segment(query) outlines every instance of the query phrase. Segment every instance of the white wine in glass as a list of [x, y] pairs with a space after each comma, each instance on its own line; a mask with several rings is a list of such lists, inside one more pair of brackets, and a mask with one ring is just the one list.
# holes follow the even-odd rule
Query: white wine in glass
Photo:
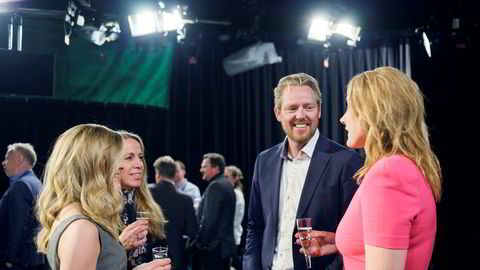
[[[149, 217], [149, 212], [143, 211], [138, 211], [136, 214], [136, 220], [147, 220], [148, 223]], [[139, 246], [140, 250], [139, 249], [140, 254], [146, 253], [145, 252], [148, 250], [146, 249], [147, 243], [144, 243], [140, 248]]]
[[304, 250], [305, 254], [306, 265], [307, 269], [311, 269], [311, 258], [308, 254], [308, 251], [310, 247], [311, 243], [311, 239], [310, 233], [312, 229], [312, 227], [311, 218], [300, 218], [296, 220], [297, 228], [297, 230], [300, 235], [300, 239], [301, 245]]
[[145, 212], [139, 211], [136, 214], [136, 220], [147, 220], [148, 222], [149, 218], [149, 212]]

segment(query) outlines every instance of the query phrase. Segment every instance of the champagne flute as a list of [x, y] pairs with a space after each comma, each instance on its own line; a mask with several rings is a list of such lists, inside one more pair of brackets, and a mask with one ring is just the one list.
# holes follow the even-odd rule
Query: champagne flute
[[149, 218], [149, 212], [142, 211], [138, 211], [136, 214], [136, 219], [139, 220], [147, 220], [148, 222]]
[[300, 219], [296, 219], [297, 229], [297, 230], [300, 235], [300, 239], [301, 245], [304, 250], [306, 265], [307, 269], [311, 269], [311, 258], [308, 254], [309, 249], [311, 244], [311, 239], [310, 233], [312, 229], [312, 225], [311, 218], [298, 218]]
[[[138, 211], [136, 214], [136, 220], [147, 220], [148, 223], [149, 217], [149, 212], [145, 211]], [[146, 252], [147, 251], [146, 247], [147, 243], [144, 243], [140, 248], [140, 252], [138, 253], [142, 254]]]

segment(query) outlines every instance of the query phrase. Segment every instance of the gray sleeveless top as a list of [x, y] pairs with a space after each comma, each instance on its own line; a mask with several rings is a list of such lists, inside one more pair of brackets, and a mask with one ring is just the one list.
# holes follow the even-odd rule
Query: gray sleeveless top
[[113, 237], [99, 225], [84, 215], [74, 215], [62, 221], [55, 229], [49, 242], [47, 249], [47, 259], [52, 270], [56, 270], [60, 269], [60, 264], [58, 256], [58, 245], [60, 237], [69, 225], [76, 220], [82, 219], [86, 219], [95, 224], [98, 228], [100, 244], [100, 253], [97, 262], [96, 270], [120, 270], [127, 269], [127, 259], [125, 250], [118, 240]]

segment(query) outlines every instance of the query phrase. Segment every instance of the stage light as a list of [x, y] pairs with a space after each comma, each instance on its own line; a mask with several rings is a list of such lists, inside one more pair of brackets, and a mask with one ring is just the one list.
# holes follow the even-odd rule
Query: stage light
[[139, 36], [151, 34], [156, 33], [162, 33], [166, 34], [167, 32], [174, 31], [180, 32], [189, 21], [183, 19], [182, 14], [186, 16], [186, 7], [177, 6], [172, 12], [168, 12], [164, 10], [165, 5], [161, 2], [159, 2], [160, 10], [142, 11], [142, 12], [127, 16], [132, 36]]
[[431, 58], [431, 49], [430, 45], [431, 45], [427, 35], [424, 31], [422, 34], [423, 43], [426, 51], [429, 58]]
[[98, 14], [95, 9], [93, 9], [89, 2], [81, 0], [70, 0], [67, 4], [66, 13], [64, 23], [64, 28], [65, 34], [64, 41], [67, 46], [70, 45], [70, 36], [73, 31], [82, 37], [95, 44], [100, 46], [107, 42], [113, 41], [117, 39], [121, 32], [118, 21], [114, 19], [107, 19], [108, 16]]
[[333, 24], [333, 22], [323, 17], [318, 17], [314, 19], [313, 18], [308, 34], [308, 39], [316, 40], [321, 41], [326, 41], [329, 36], [331, 35], [331, 31]]
[[138, 36], [150, 34], [157, 32], [157, 16], [156, 12], [152, 11], [144, 11], [133, 15], [128, 15], [128, 19], [130, 30], [132, 36]]
[[336, 33], [342, 35], [346, 37], [355, 44], [359, 36], [360, 30], [361, 32], [361, 27], [359, 27], [347, 22], [340, 22], [335, 25], [335, 28], [334, 33]]
[[165, 12], [161, 12], [159, 19], [160, 32], [177, 31], [175, 30], [181, 29], [184, 27], [185, 23], [182, 18], [182, 16], [179, 11], [179, 10], [175, 9], [172, 13]]
[[[322, 16], [313, 17], [315, 18], [311, 22], [308, 34], [308, 39], [323, 42], [330, 42], [333, 34], [346, 38], [345, 40], [348, 46], [356, 46], [356, 42], [360, 39], [360, 35], [361, 27], [354, 24], [350, 21], [350, 14], [348, 14], [347, 9], [341, 5], [331, 4], [324, 4], [320, 10]], [[343, 39], [333, 39], [340, 41]], [[339, 42], [333, 42], [337, 44]]]
[[326, 57], [323, 62], [323, 64], [325, 68], [329, 68], [329, 57]]

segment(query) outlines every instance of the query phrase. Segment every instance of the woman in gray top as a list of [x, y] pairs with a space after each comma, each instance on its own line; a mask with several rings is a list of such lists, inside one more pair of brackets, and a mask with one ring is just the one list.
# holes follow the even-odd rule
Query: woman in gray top
[[[48, 253], [49, 264], [53, 270], [62, 269], [92, 269], [113, 270], [126, 269], [127, 261], [125, 251], [118, 239], [118, 232], [122, 225], [120, 215], [123, 205], [119, 177], [124, 141], [120, 134], [100, 125], [92, 124], [83, 124], [71, 128], [58, 137], [45, 168], [44, 188], [37, 202], [38, 219], [43, 227], [37, 237], [37, 245], [40, 252]], [[170, 259], [162, 259], [139, 265], [136, 270], [170, 269]]]

